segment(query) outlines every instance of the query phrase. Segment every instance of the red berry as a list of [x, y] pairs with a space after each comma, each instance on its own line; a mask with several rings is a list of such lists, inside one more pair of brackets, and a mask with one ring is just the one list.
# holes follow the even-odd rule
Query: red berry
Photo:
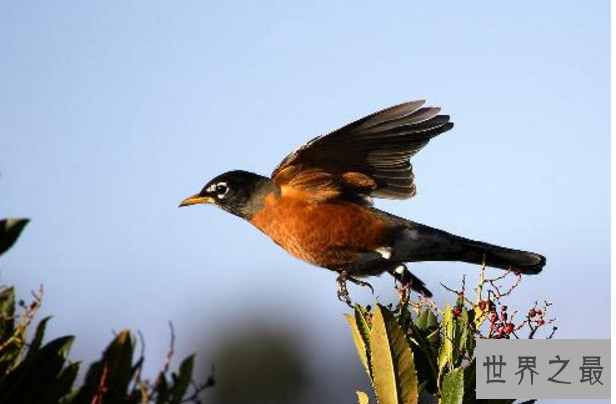
[[493, 325], [497, 320], [497, 316], [496, 314], [492, 314], [492, 316], [490, 317], [490, 321]]
[[455, 306], [452, 311], [452, 313], [454, 317], [455, 318], [459, 316], [461, 314], [462, 310], [460, 306]]
[[533, 309], [530, 309], [529, 314], [528, 312], [529, 317], [533, 317], [537, 315], [537, 312], [535, 308], [531, 308]]
[[544, 325], [545, 321], [544, 323], [544, 320], [541, 319], [537, 321], [537, 325], [540, 326]]
[[514, 330], [514, 325], [511, 323], [507, 323], [505, 326], [505, 331], [507, 334], [511, 334]]
[[479, 302], [479, 307], [483, 312], [486, 309], [487, 305], [486, 301], [483, 301], [483, 300]]
[[501, 321], [507, 321], [507, 318], [508, 316], [506, 312], [502, 312], [501, 315]]
[[538, 309], [536, 311], [537, 315], [541, 315], [542, 313], [542, 311]]

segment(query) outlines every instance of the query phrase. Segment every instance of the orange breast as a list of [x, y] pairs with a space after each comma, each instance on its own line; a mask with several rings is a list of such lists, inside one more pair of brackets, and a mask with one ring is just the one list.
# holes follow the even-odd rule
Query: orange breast
[[307, 262], [324, 267], [335, 267], [342, 266], [353, 261], [359, 253], [375, 250], [382, 245], [386, 232], [385, 224], [367, 208], [344, 201], [329, 201], [317, 202], [308, 200], [298, 193], [292, 192], [283, 193], [279, 196], [271, 195], [266, 198], [264, 208], [251, 218], [251, 223], [258, 228], [291, 254]]

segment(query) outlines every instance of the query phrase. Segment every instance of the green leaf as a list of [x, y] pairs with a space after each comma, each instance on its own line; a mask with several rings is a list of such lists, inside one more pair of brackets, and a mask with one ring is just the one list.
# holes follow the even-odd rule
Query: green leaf
[[0, 289], [0, 341], [4, 341], [13, 336], [15, 325], [15, 293], [13, 287], [9, 287], [3, 290]]
[[438, 326], [438, 319], [430, 309], [426, 307], [420, 313], [415, 321], [415, 325], [419, 330], [426, 331], [430, 329]]
[[42, 344], [47, 323], [52, 317], [46, 317], [38, 323], [35, 334], [30, 343], [28, 348], [28, 352], [26, 358], [29, 358], [39, 350]]
[[377, 401], [381, 404], [398, 404], [399, 400], [395, 369], [391, 352], [390, 343], [385, 323], [382, 314], [382, 310], [378, 304], [372, 319], [371, 342], [371, 356], [373, 380]]
[[345, 316], [350, 326], [352, 335], [358, 355], [370, 378], [371, 374], [369, 362], [369, 331], [367, 325], [363, 316], [356, 307], [354, 314], [346, 314]]
[[124, 330], [118, 334], [105, 351], [103, 357], [103, 362], [107, 368], [106, 384], [107, 390], [107, 394], [111, 397], [124, 397], [127, 393], [128, 386], [133, 376], [134, 370], [132, 365], [134, 346], [134, 341], [130, 331]]
[[468, 310], [462, 306], [459, 316], [455, 317], [452, 315], [453, 330], [452, 331], [453, 338], [452, 349], [453, 347], [452, 356], [452, 362], [451, 360], [452, 367], [460, 366], [465, 358], [465, 355], [469, 331]]
[[156, 404], [165, 404], [168, 402], [169, 392], [169, 388], [165, 374], [161, 371], [157, 379], [156, 388], [156, 398], [157, 396]]
[[358, 403], [361, 404], [369, 404], [369, 396], [365, 393], [361, 391], [357, 391], [356, 393], [358, 397]]
[[464, 396], [464, 368], [458, 368], [445, 374], [441, 391], [441, 397], [440, 404], [463, 404]]
[[465, 310], [467, 314], [467, 328], [466, 326], [467, 332], [466, 337], [465, 348], [467, 357], [473, 357], [475, 348], [475, 337], [476, 331], [474, 318], [475, 314], [474, 310], [470, 309], [469, 310]]
[[464, 404], [473, 404], [477, 401], [476, 398], [476, 359], [474, 358], [471, 362], [466, 365], [464, 369]]
[[424, 309], [420, 311], [417, 317], [414, 322], [414, 323], [417, 328], [421, 330], [425, 330], [427, 326], [426, 324], [427, 322], [427, 316], [429, 311], [426, 307]]
[[104, 372], [106, 371], [104, 386], [106, 390], [105, 396], [112, 402], [127, 395], [128, 386], [135, 372], [136, 368], [132, 366], [132, 360], [134, 348], [134, 341], [130, 332], [126, 330], [116, 335], [114, 339], [105, 350], [101, 359], [91, 365], [88, 370], [83, 384], [80, 389], [78, 394], [74, 400], [77, 403], [90, 403], [96, 395], [100, 387]]
[[[80, 403], [77, 399], [78, 395], [79, 397], [80, 389], [78, 388], [73, 388], [69, 393], [62, 397], [60, 399], [57, 404], [81, 404], [85, 403], [82, 400]], [[91, 403], [91, 401], [87, 402], [86, 403]]]
[[409, 302], [406, 299], [400, 307], [398, 316], [398, 322], [402, 329], [407, 329], [409, 326], [412, 320], [411, 316], [411, 312], [408, 306]]
[[404, 334], [393, 315], [387, 308], [377, 304], [372, 320], [372, 329], [370, 335], [370, 348], [373, 379], [377, 400], [381, 404], [398, 404], [417, 403], [418, 399], [417, 386], [417, 378], [414, 365], [413, 354]]
[[365, 316], [366, 315], [361, 309], [356, 306], [355, 311], [355, 318], [357, 326], [361, 336], [365, 343], [368, 348], [370, 345], [370, 328], [366, 321]]
[[56, 404], [64, 398], [69, 396], [73, 391], [73, 385], [78, 373], [79, 367], [79, 363], [73, 363], [61, 370], [61, 371], [55, 380], [51, 383], [49, 388], [41, 398], [35, 404]]
[[415, 367], [422, 370], [417, 375], [419, 384], [426, 382], [425, 389], [428, 394], [436, 394], [438, 391], [437, 381], [438, 377], [438, 362], [441, 338], [438, 318], [429, 307], [424, 307], [419, 313], [414, 321], [410, 322], [409, 327], [411, 333], [410, 340], [414, 356]]
[[36, 401], [45, 397], [46, 391], [52, 387], [55, 380], [60, 375], [74, 339], [72, 336], [66, 336], [53, 340], [44, 346], [34, 354], [26, 361], [24, 361], [9, 374], [0, 390], [0, 402], [15, 403], [35, 403]]
[[470, 325], [469, 320], [468, 310], [464, 307], [462, 308], [458, 323], [459, 329], [459, 333], [460, 335], [458, 345], [457, 344], [459, 351], [459, 355], [463, 355], [470, 347], [468, 346], [469, 340], [469, 334], [472, 334], [473, 332]]
[[180, 366], [178, 375], [174, 385], [171, 389], [171, 398], [169, 402], [171, 404], [177, 404], [181, 403], [184, 396], [191, 382], [193, 373], [195, 356], [191, 355], [182, 362]]
[[450, 365], [453, 361], [453, 350], [454, 326], [451, 306], [447, 302], [443, 317], [441, 326], [443, 337], [441, 346], [439, 354], [439, 359], [438, 363], [440, 371], [449, 363]]
[[11, 248], [17, 240], [19, 236], [29, 221], [29, 219], [17, 218], [10, 218], [8, 219], [0, 220], [0, 255], [1, 255]]

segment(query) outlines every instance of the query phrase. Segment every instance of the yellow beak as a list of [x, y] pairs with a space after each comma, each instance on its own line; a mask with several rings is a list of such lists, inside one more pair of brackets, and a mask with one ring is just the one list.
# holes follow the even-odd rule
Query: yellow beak
[[197, 194], [184, 199], [180, 204], [179, 207], [183, 207], [192, 205], [201, 204], [209, 204], [214, 203], [214, 202], [213, 198], [206, 196], [204, 197]]

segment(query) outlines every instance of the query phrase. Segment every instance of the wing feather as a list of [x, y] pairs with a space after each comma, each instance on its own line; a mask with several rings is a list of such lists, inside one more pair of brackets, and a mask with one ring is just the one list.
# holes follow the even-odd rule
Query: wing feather
[[273, 180], [280, 186], [290, 186], [316, 194], [322, 193], [317, 199], [334, 197], [343, 193], [354, 193], [361, 197], [377, 197], [395, 199], [409, 198], [415, 195], [416, 188], [410, 159], [434, 137], [451, 129], [453, 125], [448, 115], [439, 115], [441, 109], [436, 107], [423, 107], [425, 101], [419, 100], [397, 105], [362, 118], [328, 134], [317, 137], [308, 142], [285, 158], [272, 173]]

